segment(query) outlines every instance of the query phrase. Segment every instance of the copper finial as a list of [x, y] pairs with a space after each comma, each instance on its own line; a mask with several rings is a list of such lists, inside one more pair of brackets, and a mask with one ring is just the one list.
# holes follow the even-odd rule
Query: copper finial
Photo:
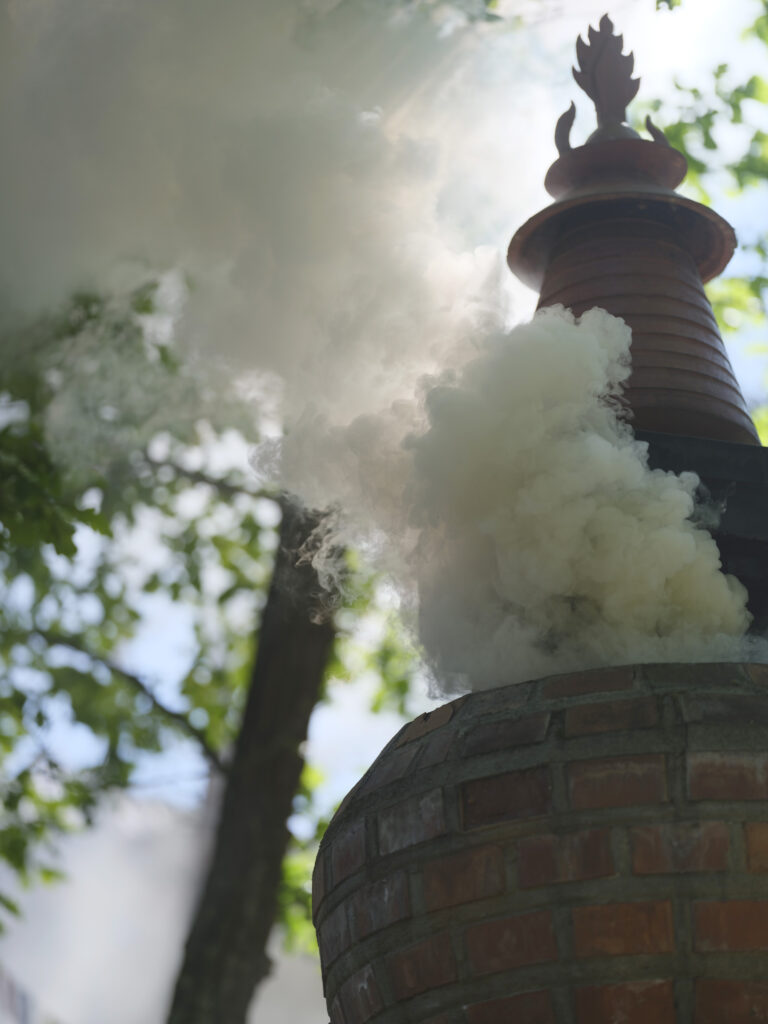
[[588, 30], [588, 45], [580, 35], [575, 43], [579, 69], [572, 68], [574, 79], [580, 87], [594, 102], [598, 121], [598, 132], [604, 137], [619, 130], [622, 136], [626, 134], [626, 107], [637, 94], [640, 82], [639, 78], [632, 78], [634, 63], [634, 54], [622, 54], [623, 36], [614, 34], [612, 22], [607, 14], [600, 20], [598, 32], [590, 26]]
[[[632, 53], [622, 54], [623, 36], [614, 34], [614, 25], [607, 14], [601, 18], [598, 31], [589, 26], [587, 43], [579, 36], [575, 45], [579, 68], [572, 68], [574, 79], [595, 105], [598, 127], [588, 139], [589, 143], [613, 139], [638, 138], [638, 133], [626, 123], [626, 108], [638, 92], [640, 79], [632, 77], [634, 58]], [[574, 103], [558, 120], [555, 137], [558, 152], [562, 155], [571, 149], [569, 136], [575, 117]], [[663, 134], [650, 123], [648, 128], [655, 141], [663, 141]]]

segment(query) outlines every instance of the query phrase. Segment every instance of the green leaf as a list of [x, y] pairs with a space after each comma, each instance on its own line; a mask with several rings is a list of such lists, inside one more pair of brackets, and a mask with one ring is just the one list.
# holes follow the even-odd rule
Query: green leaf
[[21, 912], [20, 908], [17, 902], [12, 899], [0, 891], [0, 905], [11, 914], [15, 916], [20, 916]]

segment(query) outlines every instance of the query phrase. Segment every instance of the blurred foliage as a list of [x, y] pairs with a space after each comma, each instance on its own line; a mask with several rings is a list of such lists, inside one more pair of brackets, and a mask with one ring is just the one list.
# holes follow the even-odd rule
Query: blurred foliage
[[763, 406], [753, 411], [753, 418], [755, 422], [762, 445], [768, 445], [768, 406]]
[[[200, 433], [214, 428], [178, 414], [181, 408], [204, 409], [211, 399], [201, 392], [198, 404], [156, 401], [164, 391], [178, 399], [197, 384], [180, 370], [168, 350], [150, 341], [141, 317], [157, 312], [152, 305], [153, 283], [122, 299], [79, 294], [62, 311], [3, 338], [7, 357], [0, 371], [0, 463], [4, 468], [0, 498], [0, 581], [4, 595], [0, 611], [0, 770], [3, 810], [0, 826], [0, 856], [23, 878], [53, 876], [47, 842], [55, 833], [90, 819], [97, 800], [106, 789], [127, 786], [140, 753], [161, 750], [173, 732], [197, 744], [209, 761], [218, 764], [236, 726], [237, 695], [247, 675], [250, 653], [229, 640], [228, 603], [201, 581], [210, 568], [220, 496], [214, 486], [191, 481], [182, 467], [200, 447]], [[210, 688], [160, 699], [161, 684], [133, 673], [122, 648], [139, 633], [152, 611], [146, 600], [160, 577], [168, 586], [168, 599], [184, 599], [194, 637], [193, 671], [210, 673]], [[253, 515], [259, 498], [248, 495], [242, 481], [227, 477], [227, 486], [242, 488], [244, 503], [238, 527], [250, 560], [237, 577], [258, 587], [269, 575], [269, 558]], [[161, 567], [151, 572], [131, 548], [137, 543], [151, 546]], [[158, 409], [165, 409], [171, 430], [159, 442], [167, 453], [161, 463], [151, 454], [163, 422]], [[179, 505], [192, 487], [198, 492], [195, 513], [184, 515]], [[219, 681], [227, 675], [226, 697]]]
[[[163, 280], [151, 279], [127, 295], [75, 295], [64, 309], [2, 339], [8, 357], [0, 368], [0, 666], [0, 857], [23, 880], [56, 878], [54, 836], [90, 821], [100, 797], [108, 790], [130, 786], [137, 763], [182, 741], [194, 748], [213, 772], [225, 773], [228, 752], [237, 733], [258, 637], [259, 614], [266, 600], [279, 522], [277, 494], [258, 487], [247, 471], [248, 447], [256, 442], [257, 411], [231, 397], [220, 403], [208, 373], [180, 363], [166, 337], [173, 335], [173, 302], [163, 302]], [[290, 942], [308, 941], [310, 863], [326, 822], [312, 810], [316, 774], [308, 767], [295, 801], [301, 827], [285, 865], [280, 908]], [[350, 574], [337, 649], [329, 673], [348, 679], [357, 626], [375, 597], [376, 581], [359, 571]], [[187, 668], [178, 679], [166, 679], [146, 665], [149, 644], [142, 638], [168, 619], [170, 644], [183, 643]], [[399, 705], [415, 661], [399, 654], [395, 634], [368, 662]], [[15, 912], [13, 901], [2, 896], [0, 910]]]
[[[684, 153], [688, 163], [688, 173], [681, 191], [708, 205], [715, 190], [736, 202], [750, 203], [754, 209], [768, 198], [768, 77], [735, 63], [720, 63], [714, 70], [707, 86], [687, 84], [681, 75], [674, 80], [674, 95], [650, 103], [648, 107], [672, 146]], [[763, 218], [750, 216], [740, 228], [738, 257], [723, 277], [718, 278], [707, 285], [707, 292], [720, 325], [725, 333], [757, 334], [765, 329], [768, 297], [768, 233]], [[742, 33], [745, 45], [751, 47], [752, 63], [759, 68], [768, 56], [768, 0], [753, 0], [753, 18]], [[753, 410], [758, 427], [765, 426], [765, 409]]]

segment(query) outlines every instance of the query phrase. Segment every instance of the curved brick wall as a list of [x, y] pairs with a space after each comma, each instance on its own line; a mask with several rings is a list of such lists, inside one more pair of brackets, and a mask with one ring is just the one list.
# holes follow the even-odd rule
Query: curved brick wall
[[314, 877], [314, 908], [331, 1024], [754, 1024], [768, 1017], [768, 666], [722, 665], [641, 666], [561, 676], [462, 697], [409, 724], [394, 738], [338, 811], [321, 846]]

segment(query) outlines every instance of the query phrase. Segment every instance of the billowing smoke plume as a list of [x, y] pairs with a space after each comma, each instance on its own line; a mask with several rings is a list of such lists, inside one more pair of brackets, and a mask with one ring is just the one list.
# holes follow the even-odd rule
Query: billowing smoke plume
[[[484, 285], [509, 226], [518, 220], [537, 177], [517, 171], [526, 186], [513, 182], [519, 138], [525, 137], [526, 159], [545, 164], [542, 140], [524, 129], [532, 104], [550, 123], [557, 112], [543, 85], [517, 88], [524, 77], [536, 78], [536, 33], [445, 32], [436, 21], [438, 4], [372, 0], [236, 0], [217, 6], [206, 0], [62, 0], [58, 2], [0, 0], [3, 42], [8, 52], [0, 70], [0, 133], [13, 143], [0, 151], [0, 318], [18, 320], [62, 301], [72, 289], [121, 287], [161, 271], [179, 269], [191, 285], [177, 344], [206, 363], [227, 364], [235, 377], [256, 371], [278, 374], [289, 421], [311, 399], [326, 409], [363, 412], [373, 400], [396, 396], [418, 372], [436, 367], [460, 334], [465, 310], [488, 300]], [[504, 114], [491, 126], [481, 115], [490, 104]]]
[[[576, 666], [658, 658], [726, 656], [747, 625], [743, 592], [719, 572], [717, 550], [708, 535], [690, 524], [695, 481], [652, 472], [611, 403], [626, 372], [627, 331], [604, 315], [590, 314], [581, 325], [551, 313], [505, 336], [513, 295], [498, 258], [511, 229], [544, 200], [538, 185], [552, 145], [532, 124], [551, 125], [565, 104], [553, 92], [546, 47], [558, 49], [565, 79], [575, 31], [559, 34], [555, 23], [500, 33], [448, 31], [463, 9], [482, 13], [484, 4], [366, 0], [109, 0], [0, 0], [0, 132], [14, 143], [0, 150], [0, 307], [5, 324], [16, 323], [63, 299], [74, 287], [120, 288], [164, 271], [190, 282], [176, 340], [181, 353], [237, 383], [246, 374], [270, 375], [280, 393], [288, 443], [258, 458], [310, 502], [339, 506], [340, 537], [361, 543], [395, 575], [436, 672], [448, 680], [486, 685]], [[84, 425], [60, 410], [77, 410], [77, 375], [63, 375], [55, 429], [57, 450], [77, 459]], [[104, 404], [111, 405], [118, 360], [110, 353], [104, 374], [90, 373], [89, 389], [106, 381]], [[587, 1], [568, 6], [580, 29], [599, 9]], [[486, 107], [510, 112], [491, 120], [481, 116]]]
[[282, 446], [286, 472], [297, 481], [310, 479], [304, 465], [314, 466], [318, 500], [335, 496], [356, 523], [364, 523], [409, 593], [417, 594], [421, 640], [443, 686], [493, 686], [576, 668], [646, 661], [713, 660], [737, 656], [749, 620], [744, 587], [721, 571], [719, 553], [711, 536], [692, 522], [697, 477], [648, 469], [646, 449], [621, 417], [620, 391], [629, 373], [630, 328], [600, 309], [587, 312], [578, 321], [565, 309], [539, 311], [531, 323], [484, 336], [475, 357], [460, 368], [424, 383], [421, 395], [384, 415], [360, 418], [346, 429], [325, 434], [317, 421], [298, 431]]

